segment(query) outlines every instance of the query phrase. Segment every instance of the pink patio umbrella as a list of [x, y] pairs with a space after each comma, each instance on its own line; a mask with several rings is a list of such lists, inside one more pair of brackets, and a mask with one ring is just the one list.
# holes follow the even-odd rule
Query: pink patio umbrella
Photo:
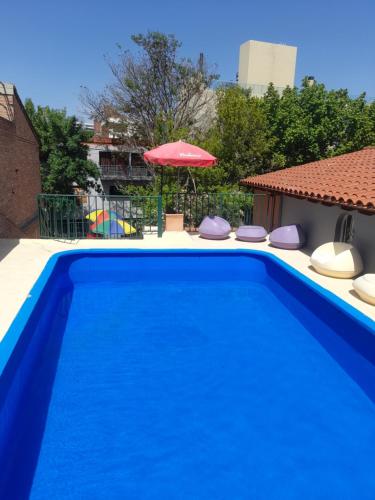
[[[156, 148], [144, 153], [144, 160], [148, 163], [162, 166], [181, 167], [210, 167], [216, 164], [217, 160], [214, 156], [199, 147], [180, 140], [176, 142], [164, 144]], [[160, 193], [162, 194], [163, 182], [163, 170], [162, 168]]]

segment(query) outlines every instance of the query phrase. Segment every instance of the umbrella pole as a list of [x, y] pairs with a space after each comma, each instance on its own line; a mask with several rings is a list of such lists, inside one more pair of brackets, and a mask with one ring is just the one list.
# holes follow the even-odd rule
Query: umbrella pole
[[160, 188], [160, 195], [164, 194], [163, 193], [163, 189], [164, 173], [164, 166], [161, 167], [161, 171]]

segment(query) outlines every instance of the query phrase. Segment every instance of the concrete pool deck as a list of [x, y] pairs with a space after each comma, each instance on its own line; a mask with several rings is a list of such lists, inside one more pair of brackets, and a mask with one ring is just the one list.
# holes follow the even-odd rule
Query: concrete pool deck
[[336, 295], [375, 321], [375, 306], [363, 302], [354, 292], [351, 279], [337, 279], [323, 276], [315, 272], [310, 266], [309, 254], [302, 251], [294, 251], [277, 249], [270, 246], [268, 242], [258, 243], [251, 243], [236, 241], [233, 233], [229, 239], [220, 241], [210, 241], [202, 239], [197, 235], [191, 235], [185, 232], [166, 232], [161, 239], [154, 235], [146, 235], [143, 240], [75, 240], [71, 241], [32, 239], [11, 240], [1, 239], [0, 244], [0, 339], [2, 339], [48, 260], [53, 254], [61, 251], [92, 248], [113, 249], [222, 249], [253, 249], [260, 250], [273, 254], [305, 275], [315, 282]]

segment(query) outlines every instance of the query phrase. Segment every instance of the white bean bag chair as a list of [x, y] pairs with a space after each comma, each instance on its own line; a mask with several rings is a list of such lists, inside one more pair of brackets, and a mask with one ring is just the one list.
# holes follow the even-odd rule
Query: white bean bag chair
[[375, 304], [375, 274], [366, 274], [361, 276], [354, 280], [353, 287], [359, 296], [365, 301], [371, 304]]
[[318, 247], [311, 256], [310, 261], [315, 270], [321, 274], [328, 276], [339, 278], [350, 278], [360, 274], [363, 268], [362, 258], [356, 248], [352, 245], [347, 243], [333, 242], [329, 242]]

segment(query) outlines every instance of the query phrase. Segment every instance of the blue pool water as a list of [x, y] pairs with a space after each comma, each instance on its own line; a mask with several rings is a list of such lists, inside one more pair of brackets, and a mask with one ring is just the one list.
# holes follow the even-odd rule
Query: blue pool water
[[0, 383], [0, 498], [13, 499], [276, 499], [375, 499], [375, 350], [373, 325], [266, 255], [248, 252], [111, 252], [68, 253], [54, 260], [45, 272], [4, 344], [1, 361], [4, 367]]

